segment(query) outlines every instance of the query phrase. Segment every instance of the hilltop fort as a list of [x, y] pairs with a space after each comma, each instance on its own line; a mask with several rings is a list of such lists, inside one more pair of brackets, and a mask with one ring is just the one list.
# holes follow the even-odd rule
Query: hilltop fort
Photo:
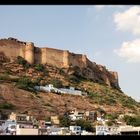
[[72, 53], [67, 50], [62, 50], [45, 47], [41, 48], [35, 46], [34, 43], [30, 42], [26, 42], [20, 41], [14, 38], [11, 38], [11, 37], [7, 39], [0, 39], [0, 58], [1, 60], [5, 58], [10, 61], [14, 61], [17, 57], [17, 56], [21, 56], [31, 64], [34, 64], [39, 63], [45, 65], [46, 63], [57, 67], [59, 68], [63, 68], [68, 69], [76, 67], [80, 69], [79, 73], [80, 73], [86, 77], [91, 79], [95, 81], [101, 81], [107, 85], [111, 87], [116, 87], [114, 88], [120, 89], [119, 87], [118, 80], [118, 76], [117, 72], [108, 71], [105, 67], [106, 66], [99, 65], [94, 62], [92, 62], [88, 59], [86, 55]]

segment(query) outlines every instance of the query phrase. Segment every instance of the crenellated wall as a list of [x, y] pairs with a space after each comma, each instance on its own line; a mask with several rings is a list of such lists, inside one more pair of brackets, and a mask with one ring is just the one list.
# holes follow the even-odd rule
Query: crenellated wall
[[22, 55], [23, 57], [24, 53], [22, 51], [23, 45], [16, 42], [15, 40], [1, 39], [0, 42], [0, 52], [3, 52], [4, 53], [6, 57], [8, 57], [11, 61], [15, 59], [15, 57], [20, 56], [18, 55]]
[[3, 52], [5, 56], [12, 61], [13, 60], [18, 56], [21, 56], [31, 64], [37, 63], [44, 64], [48, 64], [53, 65], [60, 68], [68, 68], [76, 66], [80, 68], [87, 77], [95, 80], [96, 81], [97, 79], [101, 79], [109, 86], [114, 85], [117, 87], [119, 87], [118, 82], [118, 76], [117, 72], [111, 72], [107, 70], [104, 66], [96, 64], [95, 62], [91, 62], [87, 57], [86, 55], [72, 53], [67, 50], [62, 50], [45, 47], [46, 48], [41, 48], [34, 46], [35, 45], [31, 42], [23, 42], [13, 38], [9, 38], [7, 39], [1, 39], [0, 42], [0, 51], [1, 55]]
[[23, 42], [16, 40], [18, 39], [8, 38], [10, 39], [6, 39], [0, 40], [0, 52], [4, 52], [6, 56], [12, 59], [17, 58], [15, 57], [19, 56], [23, 57], [26, 60], [31, 64], [37, 63], [46, 64], [46, 63], [57, 66], [58, 67], [64, 67], [77, 66], [83, 68], [87, 66], [87, 62], [88, 60], [86, 56], [86, 55], [70, 53], [70, 52], [66, 50], [62, 50], [50, 48], [43, 48], [35, 47], [33, 43], [31, 42]]

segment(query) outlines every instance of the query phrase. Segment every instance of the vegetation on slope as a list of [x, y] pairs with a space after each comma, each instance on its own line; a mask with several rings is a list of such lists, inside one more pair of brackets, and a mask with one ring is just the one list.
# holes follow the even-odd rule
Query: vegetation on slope
[[[93, 81], [80, 76], [80, 74], [76, 73], [71, 73], [71, 74], [67, 72], [67, 69], [57, 68], [53, 66], [47, 65], [47, 64], [43, 66], [43, 65], [39, 64], [29, 65], [27, 61], [20, 57], [18, 57], [16, 61], [12, 63], [2, 63], [0, 70], [0, 82], [8, 82], [17, 87], [26, 91], [28, 91], [32, 93], [37, 93], [34, 89], [35, 84], [36, 85], [41, 85], [52, 84], [56, 87], [58, 88], [63, 87], [69, 88], [71, 86], [75, 87], [75, 88], [85, 92], [87, 92], [88, 96], [83, 99], [79, 99], [84, 102], [82, 104], [80, 101], [81, 105], [85, 103], [85, 99], [91, 106], [91, 104], [96, 106], [96, 110], [98, 108], [108, 113], [115, 112], [119, 113], [117, 114], [126, 113], [124, 112], [139, 114], [140, 108], [140, 104], [130, 97], [129, 97], [119, 90], [112, 88], [111, 88], [107, 86], [103, 83]], [[48, 104], [44, 101], [45, 102], [43, 106], [47, 108], [47, 111], [54, 112], [52, 113], [57, 112], [57, 107], [53, 105], [51, 100]], [[63, 97], [67, 96], [67, 103], [70, 104], [76, 104], [77, 100], [74, 101], [70, 99], [72, 95], [66, 95]], [[43, 103], [42, 101], [44, 97], [39, 96], [39, 94], [34, 96], [39, 100]], [[60, 99], [63, 95], [58, 95]], [[77, 99], [77, 97], [72, 97]], [[112, 110], [110, 109], [115, 108]], [[80, 104], [78, 105], [81, 106]]]

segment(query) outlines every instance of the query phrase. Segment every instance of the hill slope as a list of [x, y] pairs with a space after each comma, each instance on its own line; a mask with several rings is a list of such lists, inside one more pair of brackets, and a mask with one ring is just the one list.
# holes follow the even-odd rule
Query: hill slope
[[[112, 88], [103, 83], [97, 83], [87, 78], [81, 76], [77, 73], [75, 73], [76, 69], [60, 69], [56, 67], [47, 64], [44, 66], [39, 64], [29, 65], [26, 61], [17, 59], [15, 62], [1, 62], [0, 67], [0, 109], [3, 111], [8, 113], [12, 111], [27, 112], [31, 114], [40, 118], [45, 118], [45, 116], [56, 115], [54, 114], [62, 115], [65, 110], [65, 104], [67, 104], [67, 110], [75, 108], [79, 110], [97, 110], [101, 109], [108, 113], [119, 113], [117, 114], [126, 113], [131, 113], [140, 114], [140, 104], [130, 97], [129, 97], [120, 90], [118, 89]], [[52, 84], [59, 87], [68, 87], [72, 86], [80, 90], [87, 92], [89, 94], [85, 97], [81, 96], [67, 95], [62, 95], [64, 94], [59, 95], [55, 93], [49, 93], [37, 92], [32, 88], [36, 85], [45, 85], [47, 84]]]

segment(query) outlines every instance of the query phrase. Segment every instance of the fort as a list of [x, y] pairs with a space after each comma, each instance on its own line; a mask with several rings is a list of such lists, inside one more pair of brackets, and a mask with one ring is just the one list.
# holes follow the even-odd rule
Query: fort
[[[30, 42], [26, 42], [20, 41], [14, 38], [11, 37], [7, 39], [0, 39], [0, 60], [3, 57], [1, 56], [3, 53], [5, 57], [11, 61], [15, 60], [16, 57], [19, 56], [23, 57], [26, 60], [31, 64], [39, 63], [45, 65], [46, 63], [60, 68], [68, 68], [78, 66], [81, 70], [86, 69], [87, 78], [88, 77], [90, 77], [94, 79], [98, 79], [95, 77], [101, 77], [106, 84], [110, 86], [113, 85], [114, 85], [117, 87], [119, 87], [118, 82], [118, 76], [117, 72], [112, 72], [107, 70], [104, 66], [96, 64], [95, 62], [91, 62], [87, 57], [86, 55], [72, 53], [67, 50], [62, 50], [51, 48], [46, 47], [40, 48], [35, 46], [34, 43]], [[97, 75], [94, 74], [97, 73]]]

